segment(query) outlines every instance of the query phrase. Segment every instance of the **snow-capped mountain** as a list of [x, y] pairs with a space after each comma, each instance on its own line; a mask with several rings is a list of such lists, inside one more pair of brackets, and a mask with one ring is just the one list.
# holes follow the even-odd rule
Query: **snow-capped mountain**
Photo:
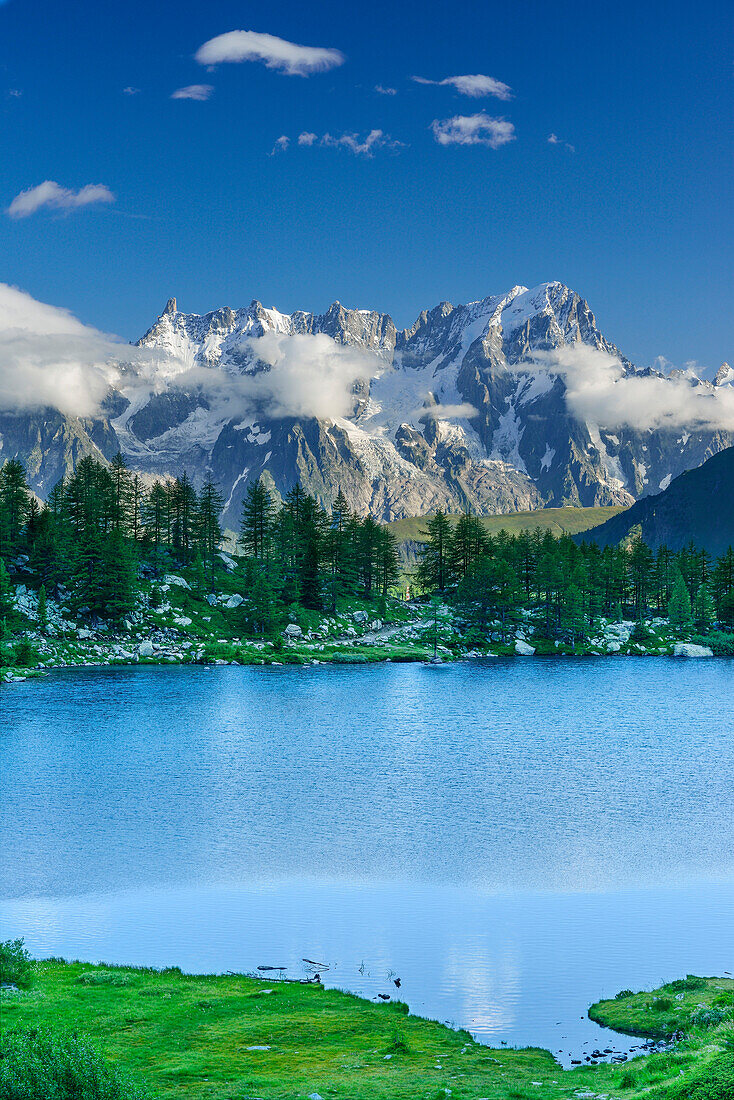
[[[598, 328], [588, 303], [566, 286], [553, 282], [458, 306], [445, 302], [420, 315], [410, 330], [398, 330], [389, 315], [333, 304], [325, 314], [277, 312], [254, 301], [244, 309], [224, 308], [202, 316], [180, 312], [174, 298], [138, 344], [163, 363], [149, 388], [140, 386], [134, 369], [108, 397], [106, 416], [93, 421], [70, 421], [59, 414], [16, 418], [14, 434], [0, 416], [4, 455], [10, 445], [28, 463], [35, 486], [44, 493], [80, 453], [95, 449], [109, 457], [119, 446], [133, 467], [150, 473], [178, 475], [184, 468], [197, 480], [209, 471], [221, 485], [226, 500], [225, 523], [235, 527], [248, 481], [261, 477], [282, 494], [297, 480], [328, 505], [341, 488], [357, 512], [386, 519], [469, 506], [480, 513], [508, 512], [545, 506], [629, 504], [639, 497], [664, 489], [671, 479], [734, 442], [731, 431], [649, 427], [605, 429], [570, 403], [568, 379], [553, 356], [583, 348], [607, 354], [626, 377], [657, 377], [662, 385], [682, 385], [650, 371], [638, 373]], [[251, 394], [242, 408], [228, 397], [275, 367], [263, 361], [260, 341], [311, 336], [328, 337], [368, 367], [356, 367], [345, 408], [314, 414], [307, 397], [281, 393], [276, 403]], [[722, 368], [713, 384], [690, 379], [691, 392], [732, 385], [734, 371]], [[287, 382], [295, 395], [300, 380], [297, 363]], [[315, 344], [319, 355], [331, 341]]]

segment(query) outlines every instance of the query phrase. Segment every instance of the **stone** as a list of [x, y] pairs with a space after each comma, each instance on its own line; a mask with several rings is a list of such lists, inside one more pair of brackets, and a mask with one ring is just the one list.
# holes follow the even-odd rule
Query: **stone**
[[355, 623], [363, 623], [367, 622], [369, 617], [367, 612], [363, 610], [359, 610], [354, 612], [352, 617]]
[[709, 647], [691, 643], [677, 643], [674, 647], [673, 656], [677, 657], [692, 658], [696, 658], [713, 657], [713, 650]]
[[516, 639], [514, 648], [517, 655], [524, 656], [529, 656], [534, 655], [536, 649], [521, 639]]
[[165, 584], [190, 589], [188, 582], [181, 576], [173, 574], [166, 574], [163, 579]]
[[142, 641], [138, 647], [138, 655], [141, 657], [152, 657], [154, 654], [154, 647], [152, 642], [148, 639]]
[[226, 600], [225, 607], [231, 609], [239, 607], [243, 602], [243, 597], [238, 594], [233, 594]]
[[206, 601], [210, 607], [216, 607], [218, 602], [216, 595], [212, 594], [206, 595]]
[[289, 623], [284, 630], [286, 637], [293, 639], [302, 637], [302, 628], [297, 624], [293, 623]]

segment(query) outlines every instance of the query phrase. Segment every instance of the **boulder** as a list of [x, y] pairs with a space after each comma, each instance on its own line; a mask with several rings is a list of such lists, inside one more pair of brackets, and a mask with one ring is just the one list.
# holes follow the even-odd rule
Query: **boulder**
[[363, 610], [359, 610], [354, 612], [352, 617], [355, 623], [363, 623], [367, 622], [369, 617], [367, 612]]
[[206, 601], [210, 607], [216, 607], [218, 602], [216, 595], [212, 594], [206, 595]]
[[233, 609], [239, 607], [243, 602], [243, 597], [238, 594], [233, 594], [226, 600], [225, 607], [229, 609]]
[[165, 584], [181, 587], [186, 589], [190, 589], [188, 582], [181, 576], [173, 574], [166, 574], [163, 579]]
[[285, 627], [284, 633], [287, 638], [293, 639], [302, 637], [302, 629], [298, 624], [290, 623]]
[[677, 643], [674, 647], [673, 656], [677, 657], [694, 658], [713, 657], [713, 650], [709, 647], [691, 643]]
[[141, 657], [152, 657], [154, 654], [154, 648], [153, 643], [148, 639], [144, 639], [138, 647], [138, 655]]
[[536, 649], [521, 639], [516, 639], [514, 648], [517, 655], [524, 656], [529, 656], [534, 655]]

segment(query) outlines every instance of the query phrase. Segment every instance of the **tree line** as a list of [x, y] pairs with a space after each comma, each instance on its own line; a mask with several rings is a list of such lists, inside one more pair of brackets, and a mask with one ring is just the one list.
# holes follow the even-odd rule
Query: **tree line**
[[692, 544], [676, 553], [663, 545], [655, 552], [637, 536], [620, 545], [602, 548], [592, 541], [577, 542], [568, 536], [557, 537], [540, 529], [515, 535], [502, 531], [490, 537], [477, 516], [463, 515], [454, 523], [440, 511], [428, 523], [415, 579], [426, 593], [440, 592], [452, 599], [470, 624], [485, 630], [490, 622], [501, 622], [503, 632], [525, 607], [540, 609], [546, 636], [571, 638], [593, 629], [601, 616], [639, 621], [652, 616], [666, 617], [681, 630], [695, 626], [704, 633], [717, 622], [734, 628], [734, 551], [731, 547], [718, 561]]
[[[224, 501], [217, 485], [208, 478], [197, 492], [187, 475], [146, 484], [139, 474], [130, 471], [119, 453], [108, 466], [88, 456], [53, 488], [45, 504], [40, 504], [29, 488], [24, 467], [14, 459], [0, 467], [0, 569], [8, 580], [3, 562], [25, 553], [44, 596], [63, 585], [70, 591], [74, 609], [89, 616], [120, 620], [134, 607], [141, 577], [180, 567], [192, 567], [199, 591], [213, 590], [223, 534], [220, 521]], [[243, 507], [239, 539], [254, 627], [259, 632], [271, 630], [285, 610], [295, 605], [318, 610], [334, 610], [340, 598], [354, 596], [364, 598], [385, 597], [399, 576], [396, 543], [391, 534], [372, 519], [354, 516], [341, 492], [329, 513], [297, 483], [279, 503], [260, 482], [249, 485]]]

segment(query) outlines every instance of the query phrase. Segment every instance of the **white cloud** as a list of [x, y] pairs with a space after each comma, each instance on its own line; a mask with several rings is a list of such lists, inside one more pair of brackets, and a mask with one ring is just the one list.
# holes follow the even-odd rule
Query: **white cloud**
[[371, 157], [378, 148], [395, 148], [400, 147], [402, 143], [393, 140], [380, 129], [373, 129], [361, 140], [357, 134], [345, 133], [339, 136], [325, 134], [321, 140], [321, 144], [328, 147], [344, 147], [355, 155], [360, 155]]
[[444, 86], [452, 86], [461, 94], [475, 98], [491, 96], [506, 102], [512, 98], [512, 89], [505, 83], [490, 76], [480, 74], [451, 76], [438, 81], [416, 76], [412, 78], [415, 82], [423, 85]]
[[[619, 359], [603, 351], [583, 345], [569, 345], [552, 351], [536, 353], [534, 359], [537, 366], [563, 378], [566, 388], [566, 402], [573, 415], [609, 429], [627, 427], [639, 429], [713, 429], [734, 430], [734, 389], [701, 384], [693, 374], [682, 372], [671, 377], [663, 377], [654, 373], [627, 372]], [[528, 364], [518, 364], [517, 370], [528, 370]]]
[[563, 145], [569, 152], [575, 153], [575, 147], [559, 138], [555, 133], [551, 133], [547, 140], [548, 143], [554, 145]]
[[19, 219], [27, 217], [45, 207], [63, 210], [70, 210], [98, 203], [111, 203], [115, 201], [115, 196], [107, 186], [102, 184], [89, 184], [76, 191], [62, 187], [54, 181], [47, 180], [40, 184], [18, 194], [12, 201], [6, 212], [11, 217]]
[[325, 71], [343, 64], [346, 57], [337, 49], [302, 46], [271, 35], [252, 31], [236, 30], [218, 36], [204, 43], [194, 57], [201, 65], [212, 66], [227, 62], [258, 61], [273, 69], [289, 75], [307, 76], [312, 73]]
[[176, 100], [183, 99], [199, 101], [207, 101], [213, 93], [214, 89], [212, 85], [204, 84], [192, 84], [178, 89], [172, 93], [170, 98]]
[[375, 91], [382, 95], [391, 96], [397, 95], [397, 89], [377, 84], [375, 87]]
[[275, 155], [276, 152], [285, 152], [288, 148], [290, 144], [290, 138], [286, 135], [281, 135], [275, 142], [270, 155]]
[[434, 120], [431, 127], [437, 142], [442, 145], [458, 144], [463, 145], [484, 145], [496, 149], [514, 140], [516, 136], [513, 123], [501, 118], [492, 117], [483, 112], [468, 116], [456, 116], [443, 120]]
[[305, 334], [291, 335], [269, 332], [262, 336], [242, 340], [243, 351], [251, 353], [252, 368], [234, 376], [215, 367], [194, 367], [171, 378], [169, 385], [200, 394], [217, 420], [233, 419], [252, 414], [274, 417], [313, 417], [331, 419], [351, 415], [355, 402], [354, 387], [357, 382], [368, 379], [375, 371], [375, 358], [364, 350], [340, 344], [325, 334]]
[[27, 410], [55, 407], [70, 416], [89, 416], [96, 412], [112, 381], [120, 376], [113, 363], [126, 348], [94, 329], [81, 323], [69, 312], [37, 301], [19, 289], [0, 283], [0, 409]]
[[454, 404], [440, 404], [440, 403], [421, 410], [418, 414], [418, 419], [422, 421], [446, 419], [471, 419], [476, 418], [479, 414], [478, 408], [468, 403]]
[[36, 411], [52, 407], [73, 418], [99, 415], [100, 406], [113, 386], [141, 408], [150, 395], [177, 389], [200, 393], [215, 416], [224, 420], [255, 412], [276, 417], [301, 417], [336, 418], [353, 412], [355, 383], [374, 374], [375, 358], [364, 350], [339, 344], [325, 334], [289, 336], [272, 332], [242, 341], [242, 350], [251, 362], [246, 372], [234, 375], [215, 367], [194, 367], [162, 349], [130, 346], [78, 321], [69, 311], [41, 303], [19, 289], [0, 283], [0, 410]]
[[[357, 156], [372, 157], [378, 149], [398, 149], [404, 147], [404, 143], [395, 140], [379, 129], [373, 129], [363, 137], [356, 133], [345, 133], [338, 135], [327, 133], [319, 137], [316, 133], [305, 131], [298, 136], [297, 142], [300, 147], [312, 147], [317, 145], [330, 148], [344, 148]], [[276, 148], [280, 142], [284, 142], [283, 149], [288, 147], [289, 140], [285, 135], [276, 141]]]
[[22, 90], [16, 88], [12, 88], [8, 90], [8, 95], [12, 98], [20, 98], [23, 94]]
[[140, 94], [141, 90], [139, 88], [132, 86], [128, 86], [123, 89], [123, 94], [130, 96], [134, 96]]

